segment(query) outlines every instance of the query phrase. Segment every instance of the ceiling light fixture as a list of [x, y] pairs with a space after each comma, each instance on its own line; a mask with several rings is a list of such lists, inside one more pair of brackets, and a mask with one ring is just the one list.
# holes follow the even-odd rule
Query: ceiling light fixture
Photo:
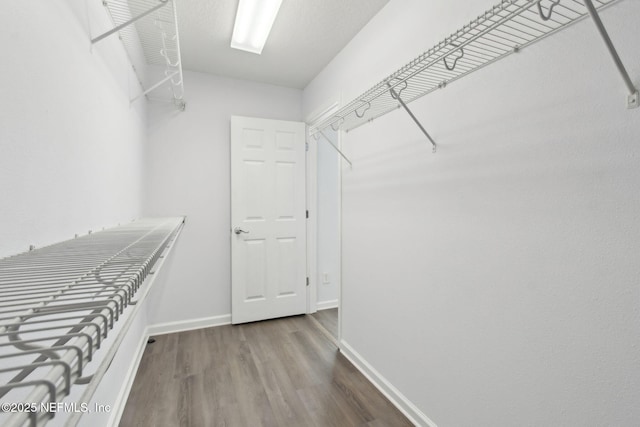
[[239, 0], [239, 4], [237, 12], [231, 43], [232, 48], [243, 50], [257, 54], [261, 54], [278, 12], [283, 0]]

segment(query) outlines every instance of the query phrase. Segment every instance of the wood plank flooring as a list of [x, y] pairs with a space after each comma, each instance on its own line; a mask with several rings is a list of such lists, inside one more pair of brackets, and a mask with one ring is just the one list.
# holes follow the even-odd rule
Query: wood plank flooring
[[155, 343], [147, 345], [119, 426], [214, 426], [237, 427], [276, 426], [345, 427], [353, 426], [388, 427], [412, 425], [363, 375], [346, 360], [330, 340], [311, 319], [305, 315], [235, 326], [231, 325], [158, 336]]
[[334, 308], [332, 309], [321, 310], [314, 313], [310, 315], [315, 319], [337, 340], [338, 338], [338, 308]]

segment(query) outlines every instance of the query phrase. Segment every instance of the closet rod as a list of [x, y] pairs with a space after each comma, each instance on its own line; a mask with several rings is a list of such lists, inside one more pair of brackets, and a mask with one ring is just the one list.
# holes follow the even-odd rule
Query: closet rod
[[598, 13], [591, 0], [584, 0], [584, 2], [589, 14], [594, 22], [608, 50], [630, 93], [627, 100], [627, 108], [636, 108], [640, 106], [639, 92], [632, 81], [621, 59], [618, 54], [616, 49]]
[[159, 0], [160, 4], [156, 5], [156, 6], [125, 22], [121, 24], [99, 36], [91, 40], [91, 43], [94, 44], [103, 39], [127, 27], [133, 23], [161, 8], [168, 4], [168, 0]]

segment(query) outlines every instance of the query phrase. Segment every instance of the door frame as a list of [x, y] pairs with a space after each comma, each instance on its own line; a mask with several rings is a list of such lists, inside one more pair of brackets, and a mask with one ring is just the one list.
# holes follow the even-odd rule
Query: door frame
[[[306, 117], [304, 121], [307, 125], [307, 133], [306, 137], [308, 146], [307, 155], [307, 208], [309, 212], [309, 218], [307, 222], [307, 273], [310, 280], [307, 295], [307, 313], [315, 313], [317, 309], [318, 278], [317, 271], [318, 256], [317, 247], [317, 213], [318, 209], [317, 202], [317, 172], [318, 153], [316, 140], [309, 136], [309, 126], [325, 119], [338, 110], [341, 105], [341, 93], [325, 102], [317, 109]], [[340, 251], [339, 266], [338, 315], [338, 343], [342, 335], [342, 248]], [[339, 218], [338, 231], [340, 248], [342, 244], [342, 168], [340, 168], [339, 183]], [[342, 132], [338, 132], [337, 146], [342, 147]]]

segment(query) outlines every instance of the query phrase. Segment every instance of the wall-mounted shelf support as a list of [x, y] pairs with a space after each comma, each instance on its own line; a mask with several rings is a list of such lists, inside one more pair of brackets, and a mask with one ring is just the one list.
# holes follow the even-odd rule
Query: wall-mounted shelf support
[[[346, 156], [322, 131], [317, 132], [328, 142], [343, 159], [348, 163], [350, 167], [352, 167], [352, 163]], [[318, 139], [317, 134], [314, 136], [316, 140]]]
[[343, 130], [347, 132], [401, 107], [405, 109], [436, 149], [436, 144], [416, 118], [406, 106], [412, 102], [437, 90], [441, 90], [456, 80], [492, 64], [586, 18], [592, 16], [630, 92], [628, 103], [629, 108], [638, 107], [640, 102], [638, 92], [616, 52], [598, 16], [599, 11], [614, 4], [620, 0], [501, 0], [497, 4], [450, 35], [344, 106], [331, 116], [310, 126], [309, 133], [313, 135], [330, 126], [334, 131]]
[[168, 2], [168, 0], [158, 0], [161, 2], [154, 7], [125, 22], [106, 32], [99, 36], [92, 39], [90, 43], [94, 44], [111, 35], [118, 32], [139, 20], [161, 8], [165, 6]]
[[401, 98], [400, 94], [396, 92], [389, 82], [387, 82], [388, 87], [392, 98], [397, 100], [400, 104], [414, 121], [424, 134], [433, 146], [432, 152], [435, 153], [437, 148], [437, 146], [435, 142], [428, 133], [419, 121]]
[[634, 85], [621, 59], [618, 54], [616, 49], [598, 13], [591, 0], [584, 0], [584, 3], [604, 42], [608, 50], [630, 93], [627, 98], [627, 105], [628, 109], [640, 107], [640, 99], [638, 90]]
[[131, 103], [135, 102], [138, 99], [142, 97], [147, 95], [147, 94], [163, 84], [174, 77], [179, 74], [176, 70], [170, 74], [166, 77], [157, 83], [150, 87], [140, 94], [131, 100]]
[[[167, 96], [166, 101], [173, 102], [180, 110], [184, 111], [185, 107], [182, 70], [175, 0], [103, 0], [102, 2], [113, 24], [113, 28], [98, 36], [91, 39], [91, 46], [116, 33], [123, 45], [139, 81], [142, 91], [130, 98], [131, 104], [164, 85], [168, 87], [168, 95], [156, 96], [156, 100]], [[162, 67], [164, 76], [158, 83], [147, 86], [145, 65], [156, 65]]]

